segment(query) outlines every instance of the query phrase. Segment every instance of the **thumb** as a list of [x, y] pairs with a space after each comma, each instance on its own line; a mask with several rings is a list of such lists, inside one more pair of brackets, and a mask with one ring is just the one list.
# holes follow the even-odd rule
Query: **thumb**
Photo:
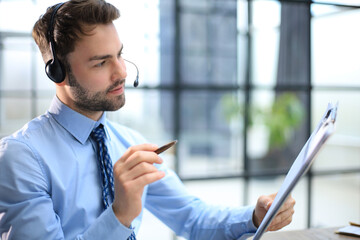
[[264, 201], [264, 205], [263, 206], [266, 211], [268, 211], [271, 206], [273, 202], [274, 201], [270, 198], [268, 198]]
[[277, 194], [278, 193], [275, 193], [271, 194], [267, 196], [266, 197], [264, 200], [264, 207], [266, 210], [267, 211], [268, 211], [272, 204]]

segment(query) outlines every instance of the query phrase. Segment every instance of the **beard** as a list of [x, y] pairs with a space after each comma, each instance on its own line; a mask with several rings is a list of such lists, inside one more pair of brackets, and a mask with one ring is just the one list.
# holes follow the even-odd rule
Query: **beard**
[[125, 102], [125, 94], [122, 94], [113, 98], [108, 98], [107, 93], [122, 84], [126, 80], [118, 80], [106, 90], [97, 92], [91, 93], [86, 89], [81, 86], [78, 82], [76, 78], [73, 74], [70, 67], [68, 69], [68, 76], [69, 86], [71, 87], [71, 91], [74, 97], [74, 103], [76, 107], [84, 111], [115, 111], [119, 109], [124, 106]]

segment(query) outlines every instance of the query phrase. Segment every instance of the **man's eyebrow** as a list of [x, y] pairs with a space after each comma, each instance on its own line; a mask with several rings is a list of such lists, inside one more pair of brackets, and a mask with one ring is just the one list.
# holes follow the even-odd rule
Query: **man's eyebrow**
[[101, 60], [107, 59], [113, 57], [110, 55], [104, 55], [100, 56], [94, 56], [88, 59], [90, 60], [88, 61]]
[[[104, 60], [112, 57], [112, 55], [108, 54], [106, 55], [99, 55], [99, 56], [97, 55], [89, 58], [89, 61]], [[123, 45], [122, 45], [120, 50], [118, 54], [122, 54], [121, 53], [123, 49]]]

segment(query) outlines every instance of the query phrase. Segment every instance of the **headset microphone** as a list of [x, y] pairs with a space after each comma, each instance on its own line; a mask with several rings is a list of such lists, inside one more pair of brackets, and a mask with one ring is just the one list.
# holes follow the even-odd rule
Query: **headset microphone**
[[136, 87], [139, 85], [139, 80], [138, 82], [139, 76], [139, 72], [138, 68], [136, 64], [128, 60], [124, 59], [126, 61], [134, 65], [136, 69], [137, 73], [136, 78], [134, 82], [133, 86]]

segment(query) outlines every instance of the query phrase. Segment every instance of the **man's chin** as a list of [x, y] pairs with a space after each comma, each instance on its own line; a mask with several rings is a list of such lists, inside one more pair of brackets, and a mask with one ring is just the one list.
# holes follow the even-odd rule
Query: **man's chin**
[[119, 101], [115, 103], [107, 110], [104, 111], [116, 111], [122, 108], [125, 104], [125, 97], [123, 96], [119, 96], [119, 100], [118, 98]]

